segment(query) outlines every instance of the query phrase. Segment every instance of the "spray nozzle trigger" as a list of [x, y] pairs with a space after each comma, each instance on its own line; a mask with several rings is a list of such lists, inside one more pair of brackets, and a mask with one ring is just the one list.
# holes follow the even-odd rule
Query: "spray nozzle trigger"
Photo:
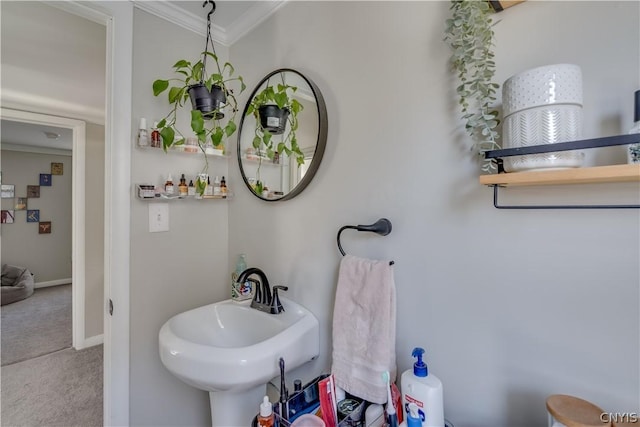
[[412, 418], [419, 418], [418, 406], [415, 403], [411, 402], [408, 406], [409, 412], [409, 416]]
[[417, 360], [414, 364], [414, 375], [420, 377], [424, 377], [428, 376], [428, 370], [427, 365], [423, 362], [422, 358], [425, 351], [423, 348], [417, 347], [412, 350], [412, 356], [417, 358]]

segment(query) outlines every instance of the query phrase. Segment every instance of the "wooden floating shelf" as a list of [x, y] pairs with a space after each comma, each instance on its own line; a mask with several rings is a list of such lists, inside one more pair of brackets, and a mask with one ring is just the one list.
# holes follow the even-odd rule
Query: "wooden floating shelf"
[[621, 165], [615, 165], [581, 168], [576, 168], [556, 170], [506, 173], [486, 175], [481, 175], [479, 179], [480, 184], [492, 186], [529, 186], [552, 185], [581, 184], [623, 182], [640, 182], [640, 164], [623, 164]]

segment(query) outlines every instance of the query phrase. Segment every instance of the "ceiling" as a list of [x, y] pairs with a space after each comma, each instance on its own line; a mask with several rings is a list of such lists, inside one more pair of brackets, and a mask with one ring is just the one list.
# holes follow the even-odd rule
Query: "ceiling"
[[[215, 1], [216, 8], [211, 18], [213, 39], [218, 43], [230, 46], [266, 19], [284, 4], [288, 0], [229, 0], [225, 1]], [[212, 7], [208, 4], [203, 7], [204, 1], [184, 0], [162, 1], [130, 0], [140, 9], [153, 14], [199, 34], [205, 36], [207, 16]]]
[[[2, 145], [3, 149], [18, 145], [53, 149], [72, 150], [72, 130], [68, 128], [60, 128], [56, 127], [17, 122], [6, 120], [0, 120], [0, 130]], [[48, 138], [45, 132], [59, 135], [57, 139]]]
[[[104, 124], [104, 88], [105, 77], [106, 35], [105, 26], [74, 15], [62, 9], [59, 2], [43, 2], [1, 1], [2, 74], [2, 106], [29, 111], [31, 105], [40, 112], [80, 119], [91, 123]], [[262, 0], [258, 1], [234, 0], [230, 1], [215, 1], [216, 9], [212, 17], [212, 36], [217, 43], [231, 45], [273, 13], [287, 1]], [[203, 7], [203, 1], [184, 0], [164, 1], [131, 0], [137, 8], [153, 14], [203, 36], [206, 32], [206, 18], [211, 6]], [[2, 120], [0, 143], [5, 144], [19, 144], [71, 150], [71, 131]], [[47, 139], [43, 131], [52, 131], [62, 135], [58, 140]], [[43, 61], [47, 61], [47, 67], [42, 67]]]
[[[227, 31], [230, 31], [234, 24], [239, 21], [242, 16], [247, 13], [259, 3], [259, 1], [235, 0], [237, 1], [217, 1], [215, 11], [212, 17], [212, 24], [222, 27]], [[210, 5], [203, 7], [204, 1], [180, 0], [169, 2], [184, 10], [186, 12], [200, 17], [204, 20], [211, 9]]]

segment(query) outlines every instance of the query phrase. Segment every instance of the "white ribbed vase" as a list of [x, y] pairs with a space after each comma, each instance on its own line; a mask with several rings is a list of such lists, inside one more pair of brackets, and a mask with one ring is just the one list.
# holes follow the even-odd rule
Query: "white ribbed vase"
[[[582, 78], [580, 66], [568, 64], [557, 64], [532, 69], [518, 74], [508, 79], [503, 86], [503, 142], [504, 148], [513, 148], [570, 141], [582, 138]], [[536, 169], [582, 167], [584, 155], [581, 151], [574, 150], [503, 158], [505, 169], [510, 172]]]

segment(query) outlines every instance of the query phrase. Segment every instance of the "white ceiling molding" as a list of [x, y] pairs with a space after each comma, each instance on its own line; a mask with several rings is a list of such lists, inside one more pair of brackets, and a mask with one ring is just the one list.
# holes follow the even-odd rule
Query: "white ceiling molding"
[[105, 25], [104, 15], [109, 12], [96, 5], [89, 6], [77, 1], [73, 1], [45, 0], [41, 2], [47, 5], [84, 18], [101, 25]]
[[[202, 36], [206, 38], [206, 19], [189, 12], [182, 8], [166, 1], [157, 1], [131, 0], [136, 8], [154, 15]], [[215, 25], [212, 25], [212, 35], [215, 41], [222, 43], [222, 41], [218, 39], [219, 35], [218, 30], [223, 30]]]
[[59, 149], [34, 146], [30, 146], [21, 144], [3, 143], [1, 145], [2, 150], [23, 152], [41, 154], [59, 155], [72, 157], [72, 150]]
[[9, 108], [17, 110], [30, 111], [38, 113], [70, 118], [81, 120], [100, 125], [104, 125], [105, 121], [105, 114], [104, 109], [91, 108], [89, 106], [77, 104], [32, 94], [22, 92], [7, 88], [3, 88], [1, 93], [0, 100], [3, 108]]
[[256, 27], [273, 14], [289, 0], [277, 0], [275, 1], [261, 1], [249, 9], [227, 28], [227, 35], [228, 45], [231, 45], [237, 41]]
[[[230, 46], [278, 10], [288, 0], [276, 0], [272, 1], [262, 1], [257, 3], [241, 16], [233, 22], [224, 27], [212, 23], [212, 37], [214, 41], [225, 46]], [[133, 2], [135, 7], [161, 18], [204, 37], [206, 37], [206, 19], [190, 12], [174, 4], [164, 1], [129, 0]]]

